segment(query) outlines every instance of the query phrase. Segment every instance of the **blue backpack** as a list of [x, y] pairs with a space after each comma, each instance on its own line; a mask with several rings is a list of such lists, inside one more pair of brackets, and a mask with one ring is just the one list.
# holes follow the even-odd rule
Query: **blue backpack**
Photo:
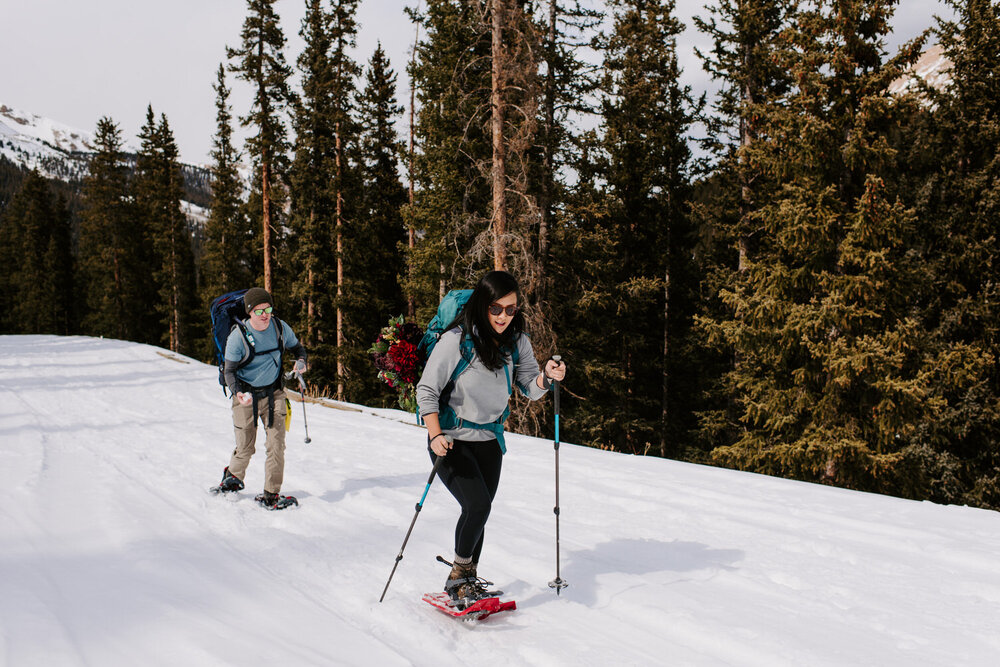
[[[468, 428], [489, 430], [494, 433], [504, 453], [506, 452], [503, 434], [503, 425], [510, 413], [509, 404], [497, 420], [488, 424], [475, 423], [459, 418], [449, 403], [450, 396], [457, 379], [470, 364], [475, 354], [474, 344], [470, 335], [464, 333], [460, 345], [460, 357], [455, 369], [440, 396], [439, 409], [439, 421], [442, 429]], [[473, 291], [469, 289], [449, 291], [442, 300], [435, 315], [428, 324], [421, 340], [418, 345], [418, 351], [425, 359], [429, 359], [431, 353], [448, 326], [453, 323], [464, 309]], [[508, 393], [513, 393], [513, 386], [509, 370], [505, 363], [504, 369], [507, 380]], [[515, 373], [519, 358], [519, 352], [516, 345], [511, 352]], [[420, 417], [418, 408], [418, 422], [423, 423]]]
[[[223, 294], [212, 301], [210, 308], [210, 314], [216, 360], [219, 370], [219, 382], [226, 395], [226, 386], [224, 374], [225, 359], [224, 355], [228, 338], [234, 328], [238, 328], [244, 337], [246, 352], [236, 368], [243, 368], [252, 360], [256, 353], [254, 339], [244, 326], [243, 321], [247, 314], [243, 298], [248, 289], [240, 289]], [[284, 349], [283, 328], [280, 320], [273, 318], [276, 326], [279, 354]], [[279, 355], [279, 369], [281, 360]]]

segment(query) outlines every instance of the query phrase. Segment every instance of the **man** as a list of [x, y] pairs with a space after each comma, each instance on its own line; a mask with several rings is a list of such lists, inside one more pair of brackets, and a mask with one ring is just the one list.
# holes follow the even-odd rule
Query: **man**
[[243, 480], [251, 458], [254, 453], [258, 418], [265, 425], [266, 453], [264, 491], [255, 500], [268, 509], [280, 509], [298, 503], [294, 497], [280, 495], [284, 466], [286, 405], [281, 376], [281, 363], [284, 350], [291, 352], [296, 359], [293, 370], [302, 374], [306, 369], [306, 351], [288, 325], [273, 316], [272, 298], [266, 290], [254, 286], [245, 293], [243, 301], [249, 318], [234, 327], [227, 340], [225, 351], [224, 377], [232, 396], [232, 411], [236, 443], [229, 465], [225, 468], [218, 492], [238, 491], [244, 488]]

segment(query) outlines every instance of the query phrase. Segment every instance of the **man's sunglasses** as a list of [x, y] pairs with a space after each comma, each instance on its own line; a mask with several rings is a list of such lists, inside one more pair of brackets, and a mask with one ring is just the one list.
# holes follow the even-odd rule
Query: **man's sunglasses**
[[502, 312], [506, 312], [507, 316], [512, 317], [516, 314], [518, 310], [517, 306], [509, 305], [505, 307], [495, 303], [488, 306], [488, 312], [493, 316], [499, 316]]
[[271, 314], [273, 310], [273, 306], [270, 306], [266, 308], [261, 308], [253, 310], [252, 313], [257, 316], [260, 316], [265, 313]]

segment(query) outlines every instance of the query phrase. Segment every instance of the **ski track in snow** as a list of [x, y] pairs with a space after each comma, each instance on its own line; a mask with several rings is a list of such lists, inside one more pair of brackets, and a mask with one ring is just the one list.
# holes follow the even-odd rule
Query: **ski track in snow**
[[559, 597], [546, 585], [555, 575], [553, 443], [510, 434], [502, 479], [488, 530], [481, 571], [518, 603], [518, 609], [478, 623], [455, 622], [420, 601], [420, 593], [439, 589], [448, 571], [434, 556], [450, 557], [457, 505], [438, 480], [433, 484], [383, 604], [378, 601], [431, 469], [423, 433], [404, 412], [348, 406], [306, 405], [312, 443], [303, 443], [301, 404], [294, 401], [283, 492], [300, 498], [300, 508], [263, 512], [252, 499], [263, 484], [263, 433], [241, 494], [219, 497], [206, 492], [219, 479], [233, 446], [232, 424], [215, 368], [146, 345], [82, 337], [0, 336], [0, 517], [0, 665], [451, 665], [1000, 665], [1000, 513], [922, 503], [671, 461], [627, 456], [564, 444], [561, 450], [561, 574], [570, 584]]

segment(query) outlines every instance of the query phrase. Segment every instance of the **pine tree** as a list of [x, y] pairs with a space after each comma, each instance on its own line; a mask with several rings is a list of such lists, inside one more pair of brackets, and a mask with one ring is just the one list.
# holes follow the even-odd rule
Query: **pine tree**
[[82, 214], [79, 245], [79, 268], [84, 293], [82, 325], [84, 333], [150, 343], [154, 342], [142, 328], [141, 314], [149, 311], [149, 295], [146, 291], [146, 278], [149, 272], [138, 252], [144, 247], [146, 239], [141, 222], [136, 216], [128, 185], [128, 168], [123, 161], [121, 131], [112, 119], [105, 117], [98, 121], [95, 139], [96, 150], [89, 164], [89, 173], [84, 182]]
[[152, 107], [148, 105], [146, 123], [140, 132], [141, 146], [132, 187], [135, 197], [136, 210], [148, 232], [148, 249], [146, 261], [149, 267], [150, 292], [157, 295], [148, 310], [156, 319], [153, 329], [160, 342], [173, 351], [190, 352], [193, 348], [191, 330], [194, 307], [195, 280], [191, 232], [181, 206], [183, 191], [177, 146], [166, 117], [162, 115], [157, 123]]
[[581, 225], [562, 239], [570, 256], [560, 262], [578, 278], [566, 276], [569, 285], [580, 280], [582, 289], [568, 292], [560, 319], [566, 321], [562, 345], [581, 358], [589, 403], [586, 413], [566, 422], [584, 442], [635, 453], [666, 453], [672, 351], [670, 346], [672, 322], [684, 319], [671, 309], [671, 296], [680, 283], [675, 272], [687, 232], [688, 163], [691, 155], [684, 139], [698, 109], [688, 88], [680, 85], [675, 37], [684, 29], [674, 16], [674, 2], [632, 2], [628, 0], [611, 4], [615, 14], [613, 31], [605, 45], [602, 155], [596, 161], [596, 181], [607, 185], [599, 190], [587, 179], [593, 198], [589, 210], [581, 210]]
[[[216, 132], [213, 142], [210, 214], [205, 229], [199, 272], [201, 311], [205, 315], [213, 299], [227, 292], [254, 284], [254, 277], [258, 272], [250, 260], [253, 255], [255, 230], [245, 213], [242, 201], [244, 187], [238, 169], [240, 156], [233, 143], [232, 113], [228, 101], [231, 91], [226, 86], [224, 66], [220, 64], [214, 89], [216, 93]], [[211, 358], [214, 349], [207, 317], [203, 317], [203, 333], [202, 358]]]
[[911, 297], [924, 291], [923, 275], [908, 249], [914, 244], [914, 218], [901, 201], [899, 188], [891, 178], [899, 169], [893, 129], [900, 124], [900, 110], [885, 94], [889, 83], [900, 73], [897, 66], [885, 66], [883, 44], [893, 3], [880, 0], [859, 0], [847, 2], [825, 2], [799, 11], [782, 40], [780, 64], [790, 72], [795, 83], [781, 103], [772, 105], [760, 120], [761, 135], [770, 137], [770, 147], [753, 154], [764, 172], [783, 184], [767, 202], [761, 202], [751, 218], [761, 227], [738, 281], [721, 295], [733, 318], [720, 324], [719, 331], [733, 347], [739, 360], [727, 377], [726, 387], [740, 398], [739, 420], [742, 430], [732, 443], [714, 450], [716, 461], [740, 468], [869, 490], [913, 494], [900, 477], [900, 464], [934, 406], [928, 402], [932, 371], [926, 356], [926, 334], [912, 308]]
[[407, 258], [412, 269], [405, 290], [417, 303], [417, 321], [427, 321], [448, 288], [467, 287], [487, 266], [482, 252], [472, 252], [477, 238], [486, 228], [483, 215], [489, 210], [491, 199], [489, 184], [479, 167], [490, 160], [490, 139], [483, 126], [488, 120], [488, 94], [485, 100], [482, 92], [490, 89], [489, 51], [490, 43], [481, 20], [480, 6], [460, 0], [429, 0], [421, 11], [407, 10], [422, 29], [423, 38], [416, 45], [410, 76], [417, 95], [419, 109], [414, 130], [418, 149], [414, 162], [415, 202], [406, 209], [406, 224], [418, 231], [419, 240]]
[[31, 171], [0, 217], [0, 235], [5, 241], [0, 251], [0, 289], [5, 295], [18, 295], [4, 306], [0, 319], [0, 331], [7, 333], [37, 334], [41, 333], [66, 335], [73, 331], [73, 269], [70, 242], [70, 218], [64, 199], [52, 193], [45, 179], [35, 171]]
[[354, 47], [357, 28], [355, 18], [358, 0], [338, 0], [326, 11], [319, 2], [309, 1], [301, 33], [307, 45], [297, 62], [303, 75], [303, 100], [296, 110], [296, 150], [293, 171], [293, 209], [294, 215], [292, 244], [295, 261], [295, 293], [309, 345], [320, 352], [313, 370], [319, 382], [330, 382], [335, 396], [342, 400], [353, 397], [356, 379], [347, 362], [355, 350], [346, 334], [356, 313], [363, 307], [352, 292], [351, 281], [364, 279], [349, 276], [346, 257], [366, 250], [352, 246], [351, 238], [357, 218], [361, 188], [357, 173], [358, 155], [358, 128], [354, 113], [355, 82], [360, 70], [348, 53]]
[[364, 183], [362, 207], [357, 218], [352, 244], [364, 251], [352, 253], [347, 258], [348, 274], [365, 278], [355, 281], [354, 291], [358, 303], [365, 306], [356, 311], [348, 336], [359, 353], [354, 360], [354, 378], [370, 379], [362, 394], [370, 399], [382, 394], [383, 385], [375, 383], [374, 375], [366, 371], [370, 366], [370, 360], [365, 351], [378, 334], [389, 314], [399, 314], [404, 306], [400, 283], [405, 271], [403, 249], [406, 239], [401, 209], [407, 202], [407, 193], [399, 179], [399, 160], [401, 149], [395, 128], [396, 119], [403, 111], [396, 98], [396, 77], [380, 44], [370, 59], [366, 72], [366, 88], [359, 94], [357, 105], [361, 127], [361, 178]]
[[502, 264], [521, 278], [524, 287], [537, 278], [537, 260], [530, 255], [537, 244], [538, 208], [528, 186], [533, 164], [540, 84], [537, 73], [540, 36], [536, 24], [519, 4], [504, 0], [471, 3], [452, 0], [435, 0], [413, 17], [424, 30], [425, 37], [417, 46], [411, 76], [421, 104], [415, 133], [421, 150], [415, 162], [416, 201], [408, 211], [408, 224], [421, 231], [422, 239], [409, 258], [415, 274], [407, 290], [426, 306], [436, 305], [446, 286], [456, 287], [475, 280], [484, 270]]
[[782, 54], [787, 48], [781, 38], [796, 2], [792, 0], [720, 0], [706, 7], [709, 18], [695, 17], [695, 25], [712, 40], [711, 52], [698, 52], [705, 69], [721, 87], [705, 120], [708, 133], [703, 145], [715, 161], [692, 203], [693, 216], [700, 231], [699, 262], [705, 283], [697, 333], [702, 337], [691, 353], [698, 358], [701, 393], [707, 398], [697, 409], [701, 426], [692, 436], [697, 448], [705, 451], [738, 435], [739, 395], [720, 382], [722, 375], [740, 363], [739, 353], [724, 343], [725, 337], [714, 323], [742, 316], [729, 311], [716, 295], [737, 291], [764, 233], [757, 215], [762, 204], [772, 199], [780, 185], [776, 175], [766, 169], [772, 138], [766, 133], [765, 119], [778, 112], [791, 85], [791, 73], [783, 66]]
[[336, 194], [330, 182], [336, 171], [336, 147], [337, 133], [333, 92], [335, 74], [331, 51], [333, 44], [333, 17], [318, 0], [309, 0], [300, 32], [306, 46], [297, 61], [302, 75], [302, 94], [294, 116], [295, 135], [294, 156], [290, 173], [291, 205], [289, 248], [291, 259], [291, 280], [297, 315], [296, 321], [313, 360], [311, 373], [321, 384], [336, 383], [336, 274], [337, 256], [334, 230], [336, 223]]
[[361, 70], [348, 53], [356, 44], [357, 25], [355, 17], [359, 0], [336, 0], [333, 6], [331, 29], [332, 50], [331, 55], [332, 76], [330, 94], [333, 101], [332, 118], [335, 133], [334, 154], [334, 168], [331, 184], [335, 209], [334, 232], [336, 247], [336, 328], [337, 364], [336, 397], [345, 401], [355, 380], [349, 367], [351, 356], [355, 357], [367, 347], [367, 341], [359, 345], [349, 340], [348, 331], [352, 324], [352, 315], [366, 305], [358, 301], [352, 282], [361, 280], [361, 276], [350, 276], [347, 272], [347, 255], [364, 251], [360, 248], [352, 247], [351, 239], [359, 222], [357, 218], [360, 202], [360, 185], [357, 172], [359, 144], [359, 129], [354, 114], [355, 82]]
[[288, 83], [291, 72], [284, 59], [283, 50], [286, 41], [273, 6], [276, 0], [247, 0], [248, 12], [241, 35], [241, 48], [227, 50], [231, 72], [253, 86], [253, 100], [250, 112], [241, 118], [242, 126], [256, 128], [257, 134], [249, 138], [247, 144], [258, 172], [253, 182], [259, 189], [259, 209], [262, 233], [264, 287], [274, 295], [274, 249], [280, 241], [277, 235], [282, 226], [280, 211], [284, 196], [282, 182], [287, 166], [288, 144], [284, 116], [287, 107], [295, 101]]
[[547, 292], [547, 266], [556, 212], [568, 197], [564, 173], [578, 157], [579, 146], [570, 121], [570, 115], [593, 116], [598, 112], [588, 101], [598, 86], [598, 81], [578, 51], [589, 43], [589, 35], [599, 24], [603, 17], [599, 12], [581, 7], [578, 1], [566, 3], [556, 0], [549, 0], [547, 20], [544, 26], [544, 37], [541, 51], [544, 67], [537, 146], [541, 154], [536, 193], [539, 221], [537, 252], [541, 273], [537, 295], [540, 303], [545, 303]]
[[955, 20], [940, 21], [935, 32], [951, 65], [948, 84], [941, 90], [927, 88], [919, 93], [920, 108], [907, 127], [909, 173], [916, 174], [913, 185], [921, 243], [918, 247], [933, 286], [923, 301], [925, 319], [931, 329], [936, 350], [933, 390], [927, 401], [940, 407], [934, 417], [922, 423], [910, 457], [911, 476], [922, 479], [929, 488], [927, 496], [937, 501], [1000, 508], [1000, 344], [1000, 288], [1000, 246], [995, 224], [1000, 215], [1000, 85], [1000, 67], [995, 56], [1000, 50], [1000, 6], [988, 0], [950, 1]]

